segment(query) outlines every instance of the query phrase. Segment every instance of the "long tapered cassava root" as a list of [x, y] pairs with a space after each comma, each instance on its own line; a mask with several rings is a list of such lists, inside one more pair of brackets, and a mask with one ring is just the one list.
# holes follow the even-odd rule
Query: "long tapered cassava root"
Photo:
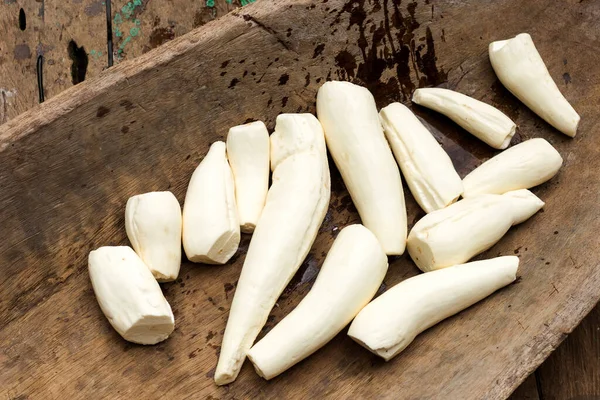
[[400, 103], [392, 103], [380, 111], [380, 119], [386, 136], [411, 192], [423, 210], [430, 212], [443, 208], [456, 201], [463, 192], [462, 182], [452, 163], [450, 158], [427, 129], [408, 108]]
[[271, 151], [271, 167], [273, 171], [272, 185], [268, 192], [265, 205], [252, 237], [231, 307], [215, 375], [215, 382], [219, 385], [230, 383], [236, 378], [251, 346], [264, 325], [275, 302], [298, 269], [308, 253], [326, 213], [330, 196], [330, 179], [323, 131], [317, 119], [312, 114], [283, 114], [277, 117], [275, 131], [270, 137]]
[[552, 178], [558, 171], [562, 165], [563, 159], [554, 147], [543, 138], [534, 138], [518, 144], [488, 160], [467, 175], [463, 180], [464, 191], [463, 197], [471, 197], [481, 194], [502, 194], [513, 190], [528, 189], [543, 183]]
[[388, 361], [397, 355], [409, 345], [418, 334], [447, 318], [465, 309], [515, 280], [520, 260], [515, 256], [506, 256], [459, 265], [415, 276], [405, 280], [390, 289], [370, 303], [356, 316], [347, 334], [358, 343], [372, 352]]
[[275, 377], [321, 348], [343, 329], [372, 298], [380, 287], [388, 267], [387, 258], [378, 240], [368, 229], [361, 225], [351, 225], [341, 230], [327, 256], [316, 280], [311, 290], [295, 309], [278, 324], [260, 341], [252, 347], [248, 355], [258, 374], [267, 379]]
[[374, 233], [388, 255], [398, 255], [403, 253], [405, 249], [407, 228], [406, 211], [400, 175], [389, 146], [386, 140], [380, 123], [374, 98], [366, 88], [347, 82], [332, 81], [324, 84], [319, 90], [317, 96], [317, 115], [323, 127], [328, 148], [341, 174], [364, 225]]
[[544, 62], [537, 50], [530, 35], [525, 32], [510, 39], [493, 42], [489, 45], [489, 55], [492, 66], [499, 79], [505, 87], [534, 112], [564, 134], [572, 137], [576, 135], [580, 117], [563, 95], [550, 75]]
[[506, 149], [516, 131], [516, 124], [507, 116], [495, 107], [458, 92], [441, 88], [420, 88], [413, 93], [412, 102], [431, 109], [445, 115], [466, 130], [492, 147], [498, 149]]
[[427, 272], [466, 262], [474, 256], [488, 249], [501, 239], [512, 226], [523, 222], [532, 216], [544, 206], [544, 202], [526, 189], [506, 193], [502, 195], [487, 194], [461, 200], [443, 209], [428, 214], [416, 223], [410, 232], [407, 242], [407, 249], [412, 259], [422, 271]]

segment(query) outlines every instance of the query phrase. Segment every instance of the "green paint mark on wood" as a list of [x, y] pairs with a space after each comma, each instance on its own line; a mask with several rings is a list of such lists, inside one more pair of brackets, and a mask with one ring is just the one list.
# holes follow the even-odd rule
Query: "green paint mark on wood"
[[[140, 28], [141, 24], [141, 20], [134, 18], [135, 10], [143, 5], [143, 0], [134, 0], [128, 2], [120, 8], [120, 12], [116, 12], [113, 21], [113, 30], [116, 37], [123, 38], [117, 50], [117, 57], [120, 59], [127, 44], [135, 37], [139, 36], [141, 32]], [[134, 24], [135, 25], [127, 30], [127, 27], [120, 26], [125, 22]], [[124, 35], [122, 28], [126, 28], [124, 30], [127, 36]]]
[[215, 3], [214, 5], [214, 0], [206, 0], [206, 6], [209, 7], [214, 7]]
[[103, 52], [101, 51], [96, 51], [95, 49], [91, 49], [89, 53], [94, 59], [97, 59], [103, 55]]
[[129, 19], [132, 15], [133, 11], [133, 7], [131, 2], [130, 2], [126, 4], [121, 8], [121, 12], [122, 14], [125, 19]]
[[257, 0], [241, 0], [241, 5], [243, 6], [247, 5], [256, 1]]

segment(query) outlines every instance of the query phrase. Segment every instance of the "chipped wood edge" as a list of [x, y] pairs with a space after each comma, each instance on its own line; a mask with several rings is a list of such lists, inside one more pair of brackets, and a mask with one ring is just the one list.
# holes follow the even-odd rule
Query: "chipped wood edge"
[[497, 376], [497, 383], [488, 393], [489, 398], [498, 399], [506, 399], [526, 380], [529, 375], [535, 371], [581, 322], [593, 309], [600, 301], [600, 291], [594, 292], [593, 287], [600, 287], [600, 264], [594, 268], [595, 273], [586, 279], [586, 286], [578, 291], [579, 297], [571, 294], [570, 299], [561, 312], [556, 314], [554, 318], [544, 331], [532, 338], [526, 346], [530, 350], [522, 352], [521, 357], [523, 362]]

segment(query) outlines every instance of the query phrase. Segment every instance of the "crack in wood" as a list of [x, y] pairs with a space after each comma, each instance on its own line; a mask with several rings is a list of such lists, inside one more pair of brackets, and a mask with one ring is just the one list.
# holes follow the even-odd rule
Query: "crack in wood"
[[244, 19], [246, 21], [250, 21], [276, 39], [278, 43], [280, 43], [285, 49], [294, 53], [299, 54], [292, 48], [291, 48], [287, 42], [280, 38], [277, 32], [254, 17], [248, 14], [233, 14], [239, 17]]

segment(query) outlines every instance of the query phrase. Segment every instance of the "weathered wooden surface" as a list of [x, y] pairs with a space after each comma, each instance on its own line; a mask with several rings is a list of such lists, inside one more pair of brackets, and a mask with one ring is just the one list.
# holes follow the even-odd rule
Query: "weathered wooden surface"
[[[39, 103], [39, 95], [36, 70], [38, 56], [43, 55], [43, 86], [46, 100], [79, 82], [96, 76], [108, 66], [107, 45], [106, 2], [102, 0], [74, 0], [70, 1], [48, 0], [3, 0], [0, 4], [0, 111], [0, 125]], [[193, 0], [179, 0], [167, 2], [143, 0], [112, 0], [112, 17], [114, 60], [115, 64], [141, 54], [212, 20], [240, 6], [240, 0], [219, 0], [208, 2]]]
[[590, 400], [600, 398], [600, 308], [596, 307], [582, 323], [575, 329], [563, 343], [540, 367], [537, 373], [539, 380], [540, 398], [547, 400], [573, 399]]
[[[102, 80], [83, 83], [42, 107], [1, 126], [0, 219], [10, 236], [0, 244], [0, 264], [7, 279], [1, 283], [0, 318], [6, 322], [0, 329], [1, 359], [0, 389], [10, 397], [48, 398], [68, 393], [74, 396], [157, 397], [161, 395], [205, 397], [345, 396], [481, 398], [504, 397], [549, 354], [598, 299], [598, 212], [598, 146], [593, 136], [598, 123], [594, 108], [598, 100], [597, 5], [587, 2], [462, 2], [443, 1], [405, 4], [331, 1], [323, 3], [276, 2], [245, 8], [140, 58], [101, 74]], [[181, 282], [163, 286], [177, 317], [177, 332], [165, 343], [148, 349], [124, 343], [111, 329], [95, 303], [85, 268], [87, 252], [100, 245], [126, 243], [122, 218], [126, 197], [138, 192], [170, 188], [182, 201], [189, 175], [213, 139], [223, 138], [229, 126], [260, 117], [271, 125], [279, 111], [314, 111], [314, 92], [327, 77], [352, 79], [373, 89], [381, 106], [392, 100], [406, 100], [414, 86], [447, 82], [447, 86], [496, 104], [519, 122], [521, 137], [546, 136], [562, 153], [566, 164], [557, 178], [535, 191], [548, 203], [545, 211], [512, 232], [487, 254], [520, 254], [523, 264], [521, 281], [421, 336], [403, 355], [385, 365], [342, 335], [308, 360], [271, 383], [262, 382], [246, 364], [238, 381], [227, 388], [216, 388], [210, 379], [243, 255], [231, 265], [216, 269], [184, 263]], [[574, 141], [558, 134], [524, 108], [497, 83], [485, 55], [488, 42], [526, 30], [530, 32], [559, 85], [583, 117], [580, 134]], [[273, 313], [270, 327], [295, 305], [307, 291], [332, 240], [333, 229], [357, 221], [357, 216], [336, 173], [331, 209], [313, 252]], [[492, 154], [487, 148], [432, 112], [417, 110], [432, 125], [462, 174]], [[385, 282], [388, 286], [417, 272], [406, 256], [394, 260]], [[408, 195], [409, 219], [411, 223], [421, 215]]]
[[[44, 92], [46, 100], [88, 77], [97, 75], [106, 65], [106, 30], [104, 0], [93, 0], [85, 3], [81, 0], [74, 0], [65, 7], [65, 0], [4, 0], [0, 6], [0, 85], [0, 124], [31, 108], [38, 103], [38, 87], [36, 69], [38, 55], [43, 55]], [[25, 25], [19, 23], [20, 9], [23, 9]]]
[[[142, 0], [133, 1], [127, 0], [114, 0], [112, 10], [112, 26], [115, 40], [114, 53], [116, 62], [132, 59], [142, 54], [213, 20], [242, 5], [240, 0], [210, 0], [206, 1], [190, 0], [173, 0], [169, 2]], [[249, 2], [244, 0], [244, 4]]]

